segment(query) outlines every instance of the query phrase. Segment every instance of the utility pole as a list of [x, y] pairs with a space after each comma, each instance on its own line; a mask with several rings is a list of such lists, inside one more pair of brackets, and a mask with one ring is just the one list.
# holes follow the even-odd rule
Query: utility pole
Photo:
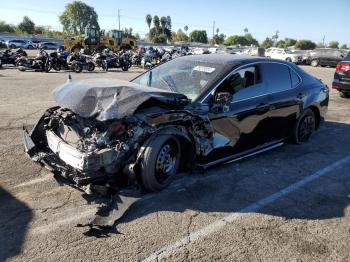
[[213, 28], [212, 39], [212, 45], [214, 45], [214, 41], [215, 29], [215, 21], [213, 21], [213, 26], [212, 30]]
[[323, 47], [327, 47], [325, 45], [325, 34], [323, 37]]
[[118, 9], [118, 18], [119, 30], [120, 32], [120, 9]]

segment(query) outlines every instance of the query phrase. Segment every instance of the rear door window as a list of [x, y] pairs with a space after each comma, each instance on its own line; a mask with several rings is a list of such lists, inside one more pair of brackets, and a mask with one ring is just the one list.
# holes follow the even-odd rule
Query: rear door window
[[266, 63], [263, 65], [264, 71], [264, 76], [266, 76], [268, 81], [267, 92], [270, 93], [275, 93], [288, 90], [291, 89], [292, 85], [290, 70], [288, 66], [282, 64], [274, 63]]

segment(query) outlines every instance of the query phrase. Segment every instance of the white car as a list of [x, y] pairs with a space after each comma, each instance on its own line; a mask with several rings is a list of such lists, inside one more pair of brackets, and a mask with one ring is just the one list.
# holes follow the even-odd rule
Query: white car
[[295, 53], [287, 49], [273, 48], [266, 50], [266, 57], [283, 60], [295, 63], [302, 63], [303, 61], [303, 57], [301, 54]]

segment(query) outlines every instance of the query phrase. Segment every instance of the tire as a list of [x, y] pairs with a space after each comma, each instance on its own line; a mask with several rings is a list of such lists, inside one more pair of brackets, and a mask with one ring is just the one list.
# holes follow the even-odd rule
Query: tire
[[159, 135], [151, 141], [149, 145], [145, 148], [144, 156], [141, 162], [141, 176], [143, 184], [146, 190], [154, 192], [159, 191], [165, 188], [170, 184], [177, 173], [178, 173], [180, 164], [181, 152], [180, 145], [178, 141], [174, 136], [168, 135]]
[[316, 121], [314, 112], [310, 109], [306, 109], [298, 119], [294, 128], [293, 133], [293, 142], [296, 144], [302, 144], [307, 142], [316, 128]]
[[101, 66], [102, 64], [102, 69], [107, 72], [108, 70], [108, 66], [107, 61], [103, 60]]
[[0, 58], [0, 68], [2, 68], [2, 60]]
[[288, 62], [292, 62], [292, 59], [288, 57], [289, 58], [286, 58], [287, 63]]
[[87, 70], [90, 72], [94, 71], [95, 67], [96, 66], [92, 63], [88, 63], [87, 66]]
[[81, 64], [77, 63], [76, 63], [71, 66], [74, 68], [72, 68], [75, 73], [81, 73], [83, 68]]
[[30, 45], [26, 48], [29, 49], [33, 49], [33, 47], [34, 46]]
[[122, 67], [122, 71], [128, 71], [129, 68], [128, 65], [123, 65]]
[[17, 48], [16, 47], [16, 45], [12, 44], [8, 47], [11, 49]]
[[319, 65], [319, 61], [316, 59], [315, 59], [311, 61], [310, 64], [312, 67], [317, 67]]
[[53, 65], [53, 69], [56, 71], [60, 71], [61, 69], [61, 65], [56, 63]]
[[339, 93], [340, 97], [345, 98], [350, 98], [350, 93], [348, 93], [340, 91]]

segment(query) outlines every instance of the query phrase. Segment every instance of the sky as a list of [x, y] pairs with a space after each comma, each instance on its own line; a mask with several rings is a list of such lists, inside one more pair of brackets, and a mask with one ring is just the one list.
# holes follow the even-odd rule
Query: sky
[[[135, 32], [143, 36], [149, 31], [144, 19], [147, 14], [162, 16], [171, 15], [174, 32], [188, 24], [189, 32], [195, 29], [207, 30], [208, 36], [212, 35], [213, 22], [215, 21], [215, 27], [227, 36], [235, 34], [243, 34], [244, 28], [248, 28], [249, 32], [261, 42], [268, 36], [271, 37], [277, 29], [281, 39], [288, 37], [298, 39], [309, 39], [317, 43], [322, 42], [324, 36], [326, 42], [335, 40], [350, 47], [350, 32], [347, 24], [350, 7], [350, 0], [267, 0], [263, 1], [255, 0], [220, 0], [214, 1], [172, 0], [155, 0], [151, 1], [139, 0], [130, 1], [120, 0], [85, 0], [84, 2], [94, 8], [98, 15], [100, 27], [107, 30], [118, 28], [117, 19], [118, 8], [120, 9], [121, 19], [121, 28], [132, 27]], [[54, 30], [62, 30], [58, 17], [64, 10], [66, 4], [72, 1], [64, 0], [0, 0], [0, 19], [12, 24], [18, 24], [26, 14], [38, 25], [50, 26]]]

